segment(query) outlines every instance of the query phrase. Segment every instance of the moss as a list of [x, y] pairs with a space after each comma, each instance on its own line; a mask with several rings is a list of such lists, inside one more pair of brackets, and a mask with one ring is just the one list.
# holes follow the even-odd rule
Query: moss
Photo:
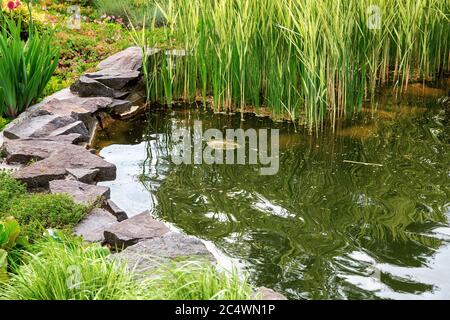
[[66, 195], [40, 194], [31, 194], [27, 193], [25, 186], [14, 179], [8, 173], [0, 172], [0, 219], [11, 216], [15, 217], [22, 226], [24, 235], [28, 236], [32, 242], [42, 236], [44, 230], [49, 228], [58, 229], [69, 231], [84, 217], [88, 210], [88, 208], [82, 205], [75, 204], [72, 198]]

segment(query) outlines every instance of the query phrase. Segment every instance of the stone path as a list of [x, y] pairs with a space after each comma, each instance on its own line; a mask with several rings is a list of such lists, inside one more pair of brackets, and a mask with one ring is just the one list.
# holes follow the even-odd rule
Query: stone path
[[[68, 89], [60, 91], [31, 107], [8, 125], [0, 135], [0, 150], [5, 160], [0, 162], [0, 169], [13, 169], [13, 177], [26, 184], [30, 191], [61, 193], [71, 195], [76, 202], [95, 207], [92, 211], [75, 229], [75, 233], [90, 242], [100, 242], [119, 252], [112, 257], [125, 261], [139, 272], [144, 273], [161, 263], [175, 259], [200, 257], [215, 260], [200, 240], [170, 231], [164, 223], [151, 217], [150, 212], [144, 212], [137, 216], [128, 219], [127, 214], [111, 201], [109, 188], [95, 185], [99, 182], [116, 180], [116, 167], [98, 156], [95, 150], [89, 150], [89, 142], [95, 134], [96, 128], [109, 118], [119, 117], [125, 119], [132, 117], [143, 111], [142, 107], [134, 105], [135, 100], [143, 96], [140, 70], [142, 66], [142, 53], [139, 47], [131, 47], [108, 58], [98, 65], [98, 71], [84, 75]], [[262, 297], [273, 298], [273, 292], [265, 288]], [[165, 54], [181, 56], [186, 53], [177, 51]], [[148, 50], [148, 55], [159, 54], [160, 50]]]

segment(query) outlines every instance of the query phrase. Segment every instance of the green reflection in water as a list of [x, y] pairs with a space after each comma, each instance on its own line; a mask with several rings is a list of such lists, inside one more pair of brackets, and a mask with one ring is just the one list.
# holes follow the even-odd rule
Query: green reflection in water
[[[376, 114], [374, 119], [366, 117], [349, 123], [343, 122], [337, 133], [324, 132], [315, 137], [294, 130], [290, 125], [273, 123], [266, 119], [248, 116], [245, 122], [240, 122], [240, 116], [219, 116], [193, 109], [176, 110], [172, 113], [154, 112], [146, 122], [148, 126], [144, 132], [131, 133], [127, 139], [136, 143], [143, 139], [147, 141], [147, 158], [142, 167], [141, 181], [155, 198], [153, 213], [188, 233], [212, 242], [228, 256], [243, 261], [255, 284], [278, 289], [293, 298], [352, 298], [405, 297], [431, 294], [444, 289], [444, 297], [450, 297], [449, 275], [432, 268], [433, 257], [443, 256], [450, 264], [450, 233], [447, 219], [450, 214], [450, 141], [444, 113], [434, 109], [413, 108], [409, 106], [388, 108]], [[194, 120], [203, 120], [203, 128], [280, 128], [280, 172], [274, 176], [261, 176], [257, 165], [173, 165], [170, 161], [170, 134], [175, 128], [192, 127]], [[439, 288], [439, 282], [421, 281], [423, 272], [446, 278], [448, 283]], [[368, 166], [344, 162], [346, 160], [375, 163], [383, 166]], [[142, 119], [131, 125], [144, 128]], [[444, 230], [444, 236], [436, 236], [436, 230]], [[401, 273], [405, 266], [413, 275]]]

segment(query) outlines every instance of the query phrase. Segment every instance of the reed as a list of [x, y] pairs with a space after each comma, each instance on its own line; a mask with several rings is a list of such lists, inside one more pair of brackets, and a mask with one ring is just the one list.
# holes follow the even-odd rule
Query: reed
[[[345, 1], [327, 0], [169, 0], [157, 5], [166, 22], [165, 29], [168, 39], [179, 39], [178, 45], [187, 50], [184, 59], [170, 53], [149, 59], [157, 72], [150, 73], [151, 100], [166, 103], [181, 99], [190, 101], [200, 97], [204, 103], [210, 102], [216, 111], [237, 110], [244, 111], [246, 107], [258, 108], [263, 106], [271, 109], [274, 116], [288, 116], [294, 121], [306, 125], [311, 129], [321, 127], [327, 118], [333, 125], [337, 118], [359, 111], [364, 101], [375, 97], [378, 88], [384, 85], [391, 84], [403, 89], [413, 80], [434, 80], [450, 69], [450, 2], [438, 0], [349, 0]], [[149, 38], [145, 45], [155, 45]], [[149, 28], [156, 28], [153, 23]]]

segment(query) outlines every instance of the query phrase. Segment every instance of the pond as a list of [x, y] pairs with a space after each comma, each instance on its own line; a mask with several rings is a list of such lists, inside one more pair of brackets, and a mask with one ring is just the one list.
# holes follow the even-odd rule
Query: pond
[[[278, 290], [293, 299], [422, 298], [450, 298], [450, 136], [448, 120], [443, 111], [432, 103], [437, 99], [415, 98], [413, 94], [400, 103], [391, 103], [389, 98], [381, 99], [376, 112], [368, 110], [351, 121], [340, 121], [335, 132], [327, 127], [319, 134], [310, 135], [288, 123], [276, 122], [247, 113], [243, 122], [240, 115], [220, 115], [195, 107], [175, 107], [170, 111], [158, 109], [129, 121], [116, 121], [109, 127], [98, 132], [94, 145], [104, 158], [118, 167], [117, 181], [102, 184], [111, 187], [111, 197], [121, 207], [134, 215], [146, 210], [180, 230], [203, 240], [215, 251], [222, 265], [233, 263], [248, 273], [252, 283]], [[203, 128], [279, 129], [279, 172], [275, 175], [259, 175], [259, 165], [175, 164], [171, 161], [171, 132], [178, 128], [192, 128], [194, 121], [202, 121]]]

